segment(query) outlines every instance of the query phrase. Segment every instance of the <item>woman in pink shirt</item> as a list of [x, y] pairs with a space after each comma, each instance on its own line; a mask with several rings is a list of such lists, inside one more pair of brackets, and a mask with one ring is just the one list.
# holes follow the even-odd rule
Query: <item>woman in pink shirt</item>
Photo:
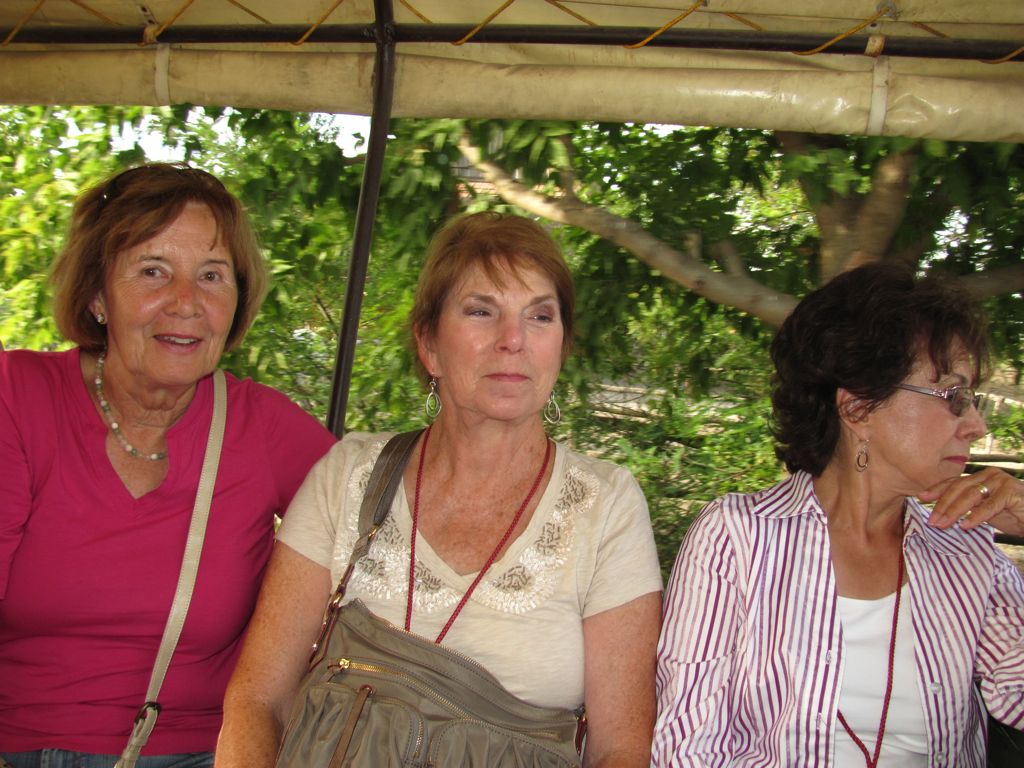
[[[65, 352], [0, 351], [0, 765], [105, 768], [117, 760], [143, 700], [176, 586], [212, 416], [212, 374], [225, 350], [239, 345], [255, 316], [265, 292], [266, 274], [257, 243], [240, 203], [210, 174], [184, 166], [160, 164], [129, 169], [83, 194], [76, 204], [66, 244], [54, 267], [55, 311], [62, 333], [78, 346]], [[334, 442], [329, 432], [275, 389], [228, 376], [226, 430], [198, 574], [184, 627], [159, 697], [160, 716], [138, 766], [148, 768], [209, 765], [220, 724], [223, 695], [272, 545], [275, 514], [281, 514], [311, 466]]]

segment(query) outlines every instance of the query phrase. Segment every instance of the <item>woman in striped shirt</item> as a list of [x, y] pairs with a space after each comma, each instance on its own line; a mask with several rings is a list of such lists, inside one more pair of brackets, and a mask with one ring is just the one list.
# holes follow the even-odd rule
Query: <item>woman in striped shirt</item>
[[986, 711], [1015, 728], [1024, 728], [1024, 577], [994, 545], [991, 524], [1018, 536], [1024, 532], [1024, 483], [993, 467], [963, 476], [970, 444], [987, 431], [974, 389], [987, 364], [987, 336], [979, 308], [950, 284], [877, 264], [851, 270], [806, 297], [784, 324], [772, 345], [774, 433], [790, 477], [777, 485], [754, 494], [729, 494], [709, 504], [687, 534], [668, 586], [658, 665], [659, 714], [654, 743], [654, 766], [984, 766]]

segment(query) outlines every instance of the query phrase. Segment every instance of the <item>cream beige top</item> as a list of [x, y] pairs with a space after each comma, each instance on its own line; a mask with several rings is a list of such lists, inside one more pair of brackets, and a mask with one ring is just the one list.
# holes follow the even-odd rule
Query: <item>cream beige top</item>
[[[478, 660], [515, 695], [538, 705], [575, 707], [583, 703], [583, 619], [663, 588], [646, 502], [632, 474], [617, 465], [588, 457], [557, 443], [552, 476], [528, 525], [481, 581], [445, 638], [444, 644]], [[359, 507], [373, 464], [390, 434], [349, 433], [313, 469], [291, 503], [277, 538], [298, 552], [329, 569], [335, 583], [340, 579], [356, 539]], [[411, 512], [401, 483], [389, 515], [366, 557], [358, 563], [348, 587], [347, 598], [359, 598], [379, 616], [399, 626], [404, 626], [410, 549]], [[412, 631], [435, 639], [476, 574], [454, 573], [418, 532]]]

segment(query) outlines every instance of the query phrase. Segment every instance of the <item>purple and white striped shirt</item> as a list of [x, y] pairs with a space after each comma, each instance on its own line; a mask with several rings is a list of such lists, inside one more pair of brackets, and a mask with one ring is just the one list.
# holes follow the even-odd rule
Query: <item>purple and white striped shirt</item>
[[[729, 494], [707, 505], [686, 536], [667, 589], [657, 672], [659, 711], [653, 746], [653, 766], [762, 766], [830, 766], [844, 666], [843, 638], [826, 519], [808, 474], [799, 472], [774, 487], [752, 494]], [[985, 761], [985, 706], [1001, 721], [1024, 728], [1024, 577], [994, 545], [987, 525], [973, 531], [933, 529], [926, 524], [928, 509], [909, 498], [904, 549], [912, 603], [917, 672], [932, 768], [983, 768]]]

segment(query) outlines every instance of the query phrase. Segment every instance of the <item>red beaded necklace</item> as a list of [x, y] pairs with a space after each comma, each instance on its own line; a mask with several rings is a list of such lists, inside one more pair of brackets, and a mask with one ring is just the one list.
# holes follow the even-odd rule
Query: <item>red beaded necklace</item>
[[847, 722], [841, 711], [837, 711], [839, 721], [864, 756], [867, 768], [876, 768], [880, 755], [892, 691], [894, 670], [894, 661], [898, 621], [904, 569], [904, 562], [903, 549], [901, 540], [898, 564], [898, 575], [889, 646], [887, 680], [873, 757], [869, 753], [863, 742], [854, 732]]
[[[538, 489], [548, 466], [551, 453], [551, 441], [546, 439], [546, 449], [542, 465], [528, 493], [515, 514], [511, 523], [465, 593], [434, 642], [440, 644], [473, 592], [504, 547], [520, 520], [525, 510]], [[410, 632], [414, 584], [416, 535], [418, 528], [421, 483], [431, 427], [428, 427], [424, 434], [418, 465], [412, 515], [412, 527], [410, 537], [410, 555], [409, 578], [405, 630]]]

